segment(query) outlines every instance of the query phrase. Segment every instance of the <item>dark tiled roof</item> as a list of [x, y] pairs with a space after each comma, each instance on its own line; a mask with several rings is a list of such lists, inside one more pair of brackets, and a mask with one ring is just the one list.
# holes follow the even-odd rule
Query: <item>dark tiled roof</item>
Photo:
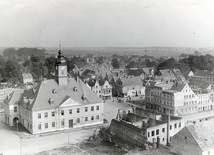
[[188, 130], [196, 141], [201, 149], [204, 150], [211, 148], [213, 148], [214, 146], [214, 121], [212, 120], [210, 121], [206, 121], [199, 123], [198, 123], [195, 125], [186, 126], [185, 128], [189, 129]]
[[[39, 110], [52, 109], [56, 107], [57, 107], [63, 103], [63, 101], [68, 100], [65, 98], [69, 97], [76, 102], [80, 104], [84, 104], [101, 103], [102, 101], [97, 95], [92, 92], [91, 91], [80, 79], [75, 80], [74, 78], [69, 78], [68, 80], [68, 84], [66, 85], [58, 85], [58, 83], [54, 80], [52, 80], [42, 81], [35, 90], [35, 91], [30, 90], [26, 90], [24, 93], [23, 98], [21, 104], [27, 108], [28, 109], [36, 111]], [[82, 99], [83, 96], [86, 96], [87, 99], [85, 100]], [[50, 104], [50, 100], [52, 100], [54, 104]]]
[[121, 81], [122, 81], [124, 86], [133, 85], [142, 85], [143, 84], [141, 78], [138, 76], [127, 76], [123, 77], [120, 77]]
[[175, 82], [172, 87], [171, 90], [177, 91], [180, 92], [183, 90], [186, 85], [187, 84]]
[[194, 76], [206, 76], [209, 72], [205, 70], [199, 70], [195, 72]]
[[147, 75], [150, 75], [151, 74], [151, 70], [154, 70], [155, 72], [155, 68], [153, 67], [149, 67], [147, 68], [142, 68], [143, 72]]
[[11, 94], [8, 95], [4, 101], [4, 103], [9, 104], [14, 104], [19, 102], [20, 98], [21, 98], [24, 91], [24, 89], [18, 89], [14, 90]]

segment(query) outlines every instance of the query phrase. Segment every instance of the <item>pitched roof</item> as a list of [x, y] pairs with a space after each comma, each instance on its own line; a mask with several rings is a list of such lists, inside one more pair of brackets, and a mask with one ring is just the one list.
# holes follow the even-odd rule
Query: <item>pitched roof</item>
[[150, 75], [151, 74], [151, 70], [155, 70], [155, 68], [153, 67], [150, 67], [146, 68], [142, 68], [143, 72], [147, 75]]
[[[75, 80], [74, 78], [68, 78], [68, 84], [66, 85], [58, 85], [58, 83], [54, 80], [52, 80], [42, 81], [35, 90], [36, 91], [30, 90], [25, 90], [23, 97], [20, 104], [28, 109], [38, 111], [36, 110], [52, 109], [58, 107], [64, 102], [70, 98], [74, 101], [80, 104], [87, 104], [100, 103], [103, 101], [95, 94], [79, 79]], [[85, 96], [87, 100], [83, 100], [83, 96]], [[52, 103], [54, 104], [50, 104], [50, 101], [54, 102]]]
[[185, 77], [184, 77], [179, 69], [173, 69], [173, 73], [174, 73], [178, 80], [182, 81], [186, 80]]
[[183, 90], [186, 85], [187, 84], [176, 82], [175, 82], [172, 87], [171, 90], [174, 90], [180, 92]]
[[203, 76], [203, 77], [207, 75], [208, 73], [208, 71], [204, 70], [199, 70], [195, 72], [194, 76]]
[[33, 78], [31, 74], [32, 73], [23, 73], [22, 76], [24, 79], [31, 78]]
[[201, 81], [197, 81], [197, 82], [193, 80], [191, 82], [191, 86], [193, 86], [193, 88], [197, 89], [201, 88], [199, 89], [207, 89], [211, 84], [207, 82]]
[[123, 77], [120, 77], [121, 81], [122, 81], [124, 86], [133, 85], [142, 85], [143, 84], [141, 78], [138, 76], [127, 76]]
[[24, 89], [17, 89], [15, 90], [5, 98], [4, 103], [9, 104], [15, 104], [19, 102], [20, 98], [21, 98], [24, 91]]
[[165, 83], [167, 82], [158, 82], [153, 86], [156, 87], [162, 88], [162, 90], [166, 90], [171, 89], [171, 88], [173, 85], [173, 83], [171, 82]]
[[173, 70], [167, 69], [162, 69], [164, 70], [160, 70], [160, 72], [161, 76], [166, 77], [168, 77], [170, 79], [177, 79], [175, 75], [172, 71]]
[[208, 121], [206, 121], [199, 123], [198, 123], [194, 125], [186, 126], [185, 128], [189, 129], [188, 130], [194, 138], [198, 144], [199, 146], [202, 150], [206, 150], [210, 148], [214, 148], [214, 121], [212, 120]]

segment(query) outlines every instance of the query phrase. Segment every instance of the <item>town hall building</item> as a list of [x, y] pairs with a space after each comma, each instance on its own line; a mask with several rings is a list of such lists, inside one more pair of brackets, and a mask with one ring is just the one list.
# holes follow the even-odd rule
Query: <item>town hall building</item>
[[19, 89], [14, 91], [4, 100], [5, 120], [6, 124], [10, 126], [14, 126], [18, 122], [22, 124], [27, 130], [33, 134], [37, 134], [46, 132], [50, 132], [60, 130], [90, 126], [103, 124], [103, 104], [101, 99], [95, 94], [78, 78], [72, 78], [68, 76], [67, 69], [66, 61], [64, 58], [63, 53], [59, 49], [58, 56], [55, 74], [56, 74], [55, 79], [45, 79], [40, 82], [35, 88], [29, 89]]

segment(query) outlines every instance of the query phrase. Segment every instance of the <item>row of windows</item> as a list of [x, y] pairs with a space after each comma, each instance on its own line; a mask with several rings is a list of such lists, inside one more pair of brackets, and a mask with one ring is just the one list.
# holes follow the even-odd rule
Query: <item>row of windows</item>
[[[103, 93], [111, 93], [111, 90], [104, 90]], [[96, 90], [93, 90], [94, 93], [98, 93], [98, 90], [94, 91]], [[101, 93], [101, 90], [99, 90], [99, 93]]]
[[193, 94], [189, 94], [191, 95], [184, 95], [184, 99], [190, 98], [194, 98], [196, 96]]
[[[52, 122], [51, 125], [52, 128], [55, 128], [56, 126], [56, 122]], [[65, 121], [63, 120], [61, 120], [61, 127], [64, 127], [65, 123]], [[44, 126], [45, 124], [44, 128], [46, 129], [49, 128], [49, 123], [45, 123]], [[95, 116], [91, 116], [90, 119], [92, 122], [95, 118]], [[42, 124], [38, 124], [38, 129], [41, 129], [42, 128]], [[76, 121], [76, 123], [80, 123], [80, 118], [77, 118]], [[85, 122], [87, 122], [89, 120], [88, 117], [85, 117]], [[99, 115], [96, 115], [96, 119], [99, 120]]]
[[204, 104], [209, 103], [209, 100], [202, 100], [204, 101], [199, 101], [199, 105], [200, 104], [206, 103]]
[[[159, 129], [151, 131], [151, 136], [159, 135]], [[174, 129], [178, 128], [177, 127], [178, 125], [179, 129], [181, 127], [181, 123], [177, 124], [176, 122], [174, 125]], [[165, 128], [162, 128], [162, 133], [165, 133]], [[149, 133], [148, 131], [147, 136], [150, 137], [150, 132]], [[172, 125], [170, 125], [170, 130], [172, 130]]]
[[190, 105], [195, 103], [196, 105], [197, 101], [196, 100], [194, 101], [184, 102], [184, 105]]
[[[173, 95], [163, 94], [160, 92], [154, 92], [154, 96], [155, 95], [162, 97], [166, 99], [171, 99], [172, 100], [173, 99]], [[153, 92], [151, 90], [151, 96], [153, 96]]]
[[195, 107], [191, 107], [182, 109], [180, 109], [181, 113], [189, 111], [193, 111], [197, 110], [197, 109], [196, 105]]
[[[45, 112], [44, 114], [44, 118], [48, 118], [48, 112]], [[62, 109], [60, 112], [60, 116], [61, 114], [63, 116], [65, 113], [64, 109], [63, 111]], [[52, 113], [51, 111], [51, 116], [54, 117], [55, 117], [55, 111], [53, 111]], [[80, 108], [77, 108], [76, 111], [76, 113], [80, 113]], [[41, 113], [38, 113], [38, 119], [41, 119]], [[72, 114], [73, 109], [69, 109], [69, 114]], [[91, 111], [94, 111], [94, 106], [91, 106]], [[85, 107], [85, 112], [88, 112], [88, 107]], [[96, 110], [99, 110], [99, 106], [96, 106]]]

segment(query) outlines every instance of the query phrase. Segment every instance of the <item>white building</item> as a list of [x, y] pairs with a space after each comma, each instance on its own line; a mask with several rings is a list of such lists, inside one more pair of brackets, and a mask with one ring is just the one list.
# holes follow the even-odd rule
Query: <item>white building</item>
[[27, 90], [21, 89], [13, 91], [4, 101], [5, 117], [5, 122], [10, 126], [15, 126], [17, 120], [30, 132], [34, 134], [59, 130], [89, 126], [94, 125], [98, 125], [103, 123], [103, 104], [101, 99], [95, 94], [78, 78], [74, 79], [67, 76], [67, 67], [66, 62], [60, 50], [59, 53], [56, 68], [56, 79], [44, 80], [35, 88]]

